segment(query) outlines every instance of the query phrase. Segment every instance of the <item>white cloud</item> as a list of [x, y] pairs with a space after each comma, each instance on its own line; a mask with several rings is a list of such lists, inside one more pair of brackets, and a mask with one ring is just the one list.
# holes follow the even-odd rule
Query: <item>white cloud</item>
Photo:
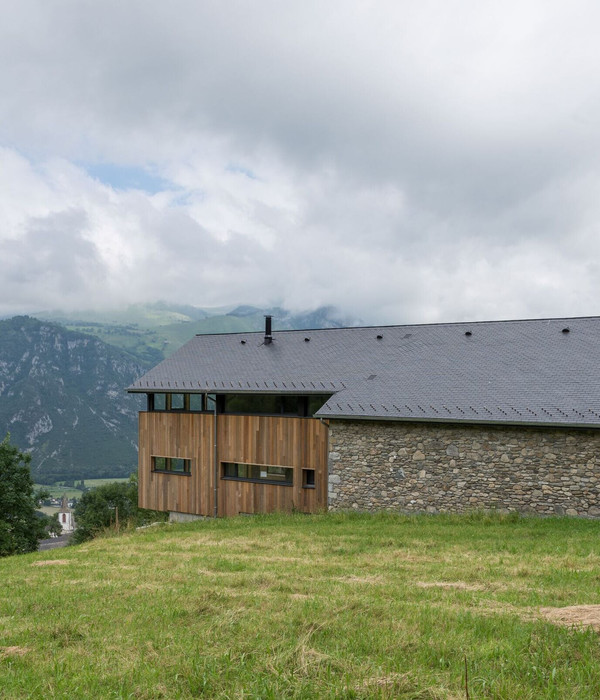
[[[531, 1], [498, 3], [430, 0], [422, 2], [238, 2], [146, 1], [89, 3], [6, 2], [0, 10], [0, 91], [0, 253], [9, 269], [0, 281], [0, 314], [44, 308], [124, 303], [162, 298], [200, 305], [280, 303], [296, 309], [333, 303], [369, 322], [424, 321], [597, 313], [600, 152], [596, 126], [600, 113], [598, 25], [600, 9], [592, 2]], [[151, 191], [126, 186], [127, 175], [147, 173]]]

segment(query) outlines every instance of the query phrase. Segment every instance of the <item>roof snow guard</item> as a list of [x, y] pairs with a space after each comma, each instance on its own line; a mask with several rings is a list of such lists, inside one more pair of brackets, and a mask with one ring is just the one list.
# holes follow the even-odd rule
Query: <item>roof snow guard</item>
[[337, 418], [600, 427], [600, 317], [332, 329], [304, 331], [278, 331], [276, 342], [266, 343], [269, 333], [247, 333], [197, 336], [128, 388], [133, 392], [180, 392], [332, 394], [316, 415], [325, 418]]

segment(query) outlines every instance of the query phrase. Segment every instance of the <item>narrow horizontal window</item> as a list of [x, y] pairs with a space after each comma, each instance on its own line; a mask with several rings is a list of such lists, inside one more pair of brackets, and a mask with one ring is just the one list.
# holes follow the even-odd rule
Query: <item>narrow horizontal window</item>
[[262, 483], [266, 483], [290, 486], [293, 485], [293, 468], [267, 465], [258, 465], [239, 463], [222, 463], [222, 479], [234, 479]]
[[161, 392], [159, 393], [148, 393], [148, 411], [198, 412], [202, 412], [206, 410], [214, 410], [213, 405], [208, 405], [209, 401], [208, 396], [205, 400], [205, 394], [201, 393], [182, 393], [184, 392], [168, 393]]
[[152, 471], [174, 473], [187, 475], [191, 475], [191, 460], [187, 459], [152, 456]]
[[249, 394], [232, 394], [220, 395], [221, 402], [218, 411], [225, 413], [260, 415], [311, 416], [327, 401], [330, 395], [294, 395], [284, 394], [280, 395], [260, 394]]
[[229, 394], [223, 396], [223, 406], [222, 411], [225, 413], [231, 413], [265, 415], [285, 415], [294, 416], [303, 415], [302, 398], [296, 395], [271, 395], [249, 394]]

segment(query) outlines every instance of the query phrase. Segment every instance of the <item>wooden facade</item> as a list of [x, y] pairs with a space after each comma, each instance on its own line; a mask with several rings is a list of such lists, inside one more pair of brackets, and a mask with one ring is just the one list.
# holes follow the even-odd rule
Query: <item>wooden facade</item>
[[[317, 419], [277, 416], [173, 412], [149, 412], [139, 414], [139, 506], [145, 508], [207, 516], [228, 516], [240, 513], [260, 513], [278, 511], [316, 512], [327, 508], [327, 458], [328, 426]], [[292, 486], [223, 477], [223, 463], [237, 463], [292, 468], [293, 472]], [[189, 459], [191, 464], [190, 474], [153, 472], [152, 456]], [[306, 485], [303, 470], [314, 470], [314, 485]]]

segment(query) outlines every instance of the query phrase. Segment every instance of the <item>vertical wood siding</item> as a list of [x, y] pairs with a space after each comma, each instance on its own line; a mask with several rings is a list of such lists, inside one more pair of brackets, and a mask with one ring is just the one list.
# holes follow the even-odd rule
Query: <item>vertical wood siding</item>
[[[290, 467], [294, 469], [293, 486], [272, 485], [232, 480], [219, 479], [219, 514], [224, 515], [265, 512], [298, 510], [304, 512], [315, 512], [327, 507], [327, 426], [315, 419], [284, 417], [218, 415], [218, 457], [220, 463], [229, 462]], [[302, 468], [315, 469], [315, 489], [302, 488]]]
[[[144, 412], [139, 414], [139, 507], [167, 511], [173, 511], [203, 515], [213, 515], [214, 494], [213, 463], [213, 416], [209, 414]], [[151, 456], [159, 456], [191, 459], [191, 476], [153, 472]]]
[[[222, 415], [217, 415], [217, 431], [219, 474], [218, 483], [218, 514], [224, 516], [246, 513], [298, 510], [304, 512], [314, 512], [327, 507], [327, 426], [315, 419], [284, 417]], [[139, 417], [139, 507], [210, 516], [214, 514], [214, 416], [210, 414], [142, 412]], [[294, 469], [293, 486], [276, 485], [221, 479], [222, 462], [229, 462], [290, 467]], [[191, 476], [152, 472], [152, 456], [178, 457], [191, 460]], [[315, 488], [302, 488], [302, 468], [315, 469]]]

